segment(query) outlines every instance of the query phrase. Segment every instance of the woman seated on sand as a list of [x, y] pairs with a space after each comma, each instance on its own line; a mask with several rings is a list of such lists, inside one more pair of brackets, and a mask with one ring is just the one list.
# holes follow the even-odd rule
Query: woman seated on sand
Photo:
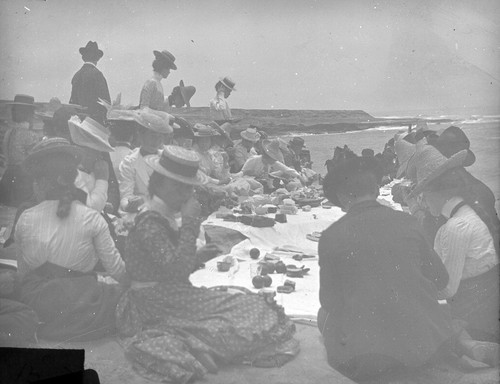
[[288, 179], [296, 179], [303, 183], [304, 179], [296, 170], [286, 166], [283, 162], [284, 160], [280, 148], [279, 142], [276, 140], [266, 140], [262, 141], [262, 154], [249, 158], [242, 167], [241, 174], [244, 176], [249, 176], [253, 177], [262, 183], [269, 189], [273, 189], [273, 180], [272, 176], [285, 178]]
[[41, 338], [58, 340], [69, 339], [89, 339], [101, 337], [114, 329], [114, 309], [121, 293], [118, 284], [108, 285], [98, 282], [93, 269], [100, 262], [108, 274], [118, 281], [125, 281], [125, 266], [111, 238], [107, 223], [97, 211], [86, 206], [79, 201], [74, 183], [77, 175], [77, 167], [79, 160], [77, 156], [78, 148], [69, 144], [67, 140], [60, 138], [45, 139], [35, 147], [25, 163], [26, 169], [34, 178], [35, 205], [23, 211], [15, 224], [15, 242], [19, 250], [18, 258], [19, 272], [22, 277], [20, 300], [35, 310], [41, 323], [38, 333]]
[[230, 180], [228, 158], [227, 153], [223, 152], [218, 144], [216, 147], [214, 138], [220, 136], [220, 133], [215, 129], [213, 127], [200, 124], [194, 124], [194, 136], [195, 138], [193, 148], [198, 154], [200, 158], [200, 169], [208, 178], [208, 183], [219, 185], [220, 184], [227, 184]]
[[[117, 308], [117, 325], [123, 335], [134, 336], [128, 345], [126, 355], [150, 377], [176, 382], [186, 382], [201, 378], [208, 371], [215, 372], [218, 364], [245, 360], [257, 365], [265, 364], [260, 358], [265, 355], [275, 364], [290, 359], [286, 352], [278, 353], [276, 347], [293, 355], [298, 352], [298, 343], [292, 338], [294, 326], [274, 300], [266, 301], [263, 296], [254, 294], [232, 294], [203, 288], [193, 287], [189, 280], [198, 258], [195, 241], [200, 229], [200, 205], [193, 197], [193, 187], [204, 182], [205, 176], [199, 169], [199, 158], [195, 151], [176, 146], [166, 146], [160, 158], [147, 158], [148, 163], [155, 170], [150, 179], [149, 189], [150, 193], [149, 210], [141, 213], [136, 217], [135, 224], [128, 237], [124, 255], [127, 271], [133, 280], [131, 288], [123, 295]], [[183, 223], [179, 228], [174, 215], [180, 211]]]
[[416, 153], [414, 162], [418, 183], [409, 197], [414, 197], [422, 193], [424, 201], [433, 216], [444, 216], [447, 222], [438, 229], [434, 242], [434, 248], [442, 260], [449, 274], [449, 283], [439, 293], [441, 299], [447, 299], [454, 317], [468, 322], [467, 329], [474, 338], [497, 341], [499, 337], [499, 324], [498, 320], [499, 308], [499, 258], [498, 254], [499, 236], [498, 229], [491, 218], [481, 206], [463, 174], [461, 166], [467, 158], [467, 150], [462, 150], [448, 159], [432, 146], [427, 145]]
[[81, 162], [78, 168], [78, 175], [74, 185], [87, 194], [86, 205], [100, 212], [107, 206], [106, 212], [114, 212], [118, 209], [120, 197], [117, 179], [113, 169], [109, 153], [114, 151], [113, 147], [109, 144], [109, 136], [105, 127], [96, 121], [87, 116], [82, 122], [78, 116], [72, 116], [68, 122], [69, 131], [71, 136], [71, 141], [81, 148]]
[[149, 179], [153, 171], [147, 164], [145, 160], [149, 157], [158, 155], [160, 149], [164, 145], [166, 140], [172, 133], [172, 129], [167, 118], [161, 118], [150, 110], [144, 109], [135, 112], [135, 125], [137, 129], [140, 147], [136, 148], [128, 155], [123, 160], [119, 166], [120, 173], [119, 177], [120, 185], [121, 209], [127, 212], [133, 213], [137, 212], [144, 203], [146, 199]]
[[318, 326], [323, 336], [329, 363], [332, 367], [354, 380], [364, 380], [394, 369], [419, 367], [445, 353], [452, 352], [494, 365], [498, 363], [498, 344], [474, 342], [464, 333], [455, 333], [447, 307], [438, 303], [437, 291], [446, 287], [449, 278], [443, 264], [427, 242], [415, 218], [377, 203], [378, 189], [377, 163], [372, 159], [354, 157], [340, 162], [328, 173], [324, 181], [325, 196], [333, 203], [345, 209], [348, 213], [323, 232], [318, 245], [320, 272], [320, 298], [321, 308], [318, 314]]

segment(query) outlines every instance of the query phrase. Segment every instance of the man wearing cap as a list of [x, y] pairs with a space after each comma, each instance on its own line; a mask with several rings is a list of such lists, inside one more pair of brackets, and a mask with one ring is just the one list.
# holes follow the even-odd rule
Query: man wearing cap
[[230, 78], [226, 76], [218, 81], [215, 86], [216, 94], [215, 98], [210, 101], [210, 108], [211, 118], [220, 124], [224, 122], [231, 121], [232, 117], [231, 111], [228, 104], [227, 99], [230, 95], [232, 91], [235, 91], [235, 82]]
[[96, 42], [89, 41], [85, 47], [81, 47], [79, 51], [82, 56], [83, 61], [85, 62], [81, 69], [75, 74], [72, 80], [72, 89], [70, 103], [80, 105], [88, 108], [87, 113], [94, 119], [102, 124], [106, 115], [106, 109], [98, 103], [99, 98], [110, 102], [110, 95], [106, 79], [102, 73], [97, 67], [97, 62], [103, 57], [103, 51], [99, 49]]
[[135, 149], [128, 155], [124, 158], [119, 167], [120, 195], [121, 197], [120, 206], [124, 211], [132, 213], [138, 212], [140, 207], [144, 204], [148, 191], [148, 183], [153, 170], [145, 161], [149, 156], [157, 156], [164, 143], [166, 135], [170, 135], [173, 131], [167, 120], [161, 118], [155, 113], [145, 110], [137, 110], [135, 119], [141, 146]]
[[257, 153], [254, 148], [254, 144], [260, 139], [260, 136], [256, 129], [257, 128], [248, 128], [240, 133], [241, 140], [234, 145], [234, 154], [232, 160], [230, 164], [232, 173], [236, 173], [240, 171], [247, 160], [252, 156], [257, 155]]
[[168, 102], [169, 106], [173, 106], [176, 108], [181, 108], [185, 106], [190, 109], [190, 100], [195, 93], [197, 89], [193, 86], [185, 86], [183, 80], [181, 80], [178, 86], [174, 87], [171, 93], [168, 97]]
[[148, 107], [155, 110], [167, 110], [168, 106], [165, 102], [163, 87], [161, 83], [161, 79], [166, 79], [169, 75], [171, 70], [176, 70], [175, 57], [173, 54], [166, 50], [161, 51], [153, 51], [155, 58], [152, 64], [153, 70], [153, 77], [145, 82], [141, 91], [140, 98], [139, 108]]

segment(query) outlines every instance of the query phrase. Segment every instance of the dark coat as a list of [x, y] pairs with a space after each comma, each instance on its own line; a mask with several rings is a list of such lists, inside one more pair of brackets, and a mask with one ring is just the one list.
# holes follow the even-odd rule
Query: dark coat
[[101, 71], [92, 64], [86, 62], [79, 71], [74, 76], [72, 80], [72, 91], [70, 101], [71, 104], [76, 104], [88, 108], [87, 112], [90, 117], [101, 123], [103, 122], [106, 116], [106, 108], [103, 106], [97, 103], [99, 98], [111, 102], [108, 86], [105, 78]]
[[324, 231], [319, 242], [320, 286], [320, 302], [323, 310], [329, 313], [323, 333], [330, 363], [336, 366], [364, 354], [380, 354], [397, 360], [405, 365], [415, 367], [425, 363], [452, 334], [449, 310], [437, 302], [437, 291], [447, 285], [448, 275], [444, 265], [425, 239], [416, 219], [405, 213], [395, 211], [374, 201], [358, 203], [350, 209], [347, 214]]

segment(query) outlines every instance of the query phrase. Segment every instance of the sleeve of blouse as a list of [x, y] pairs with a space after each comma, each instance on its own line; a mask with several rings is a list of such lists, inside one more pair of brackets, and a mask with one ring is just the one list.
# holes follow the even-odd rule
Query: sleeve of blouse
[[87, 201], [87, 206], [94, 209], [99, 212], [103, 210], [107, 201], [108, 195], [107, 193], [108, 189], [108, 181], [100, 179], [95, 180], [95, 186], [93, 190], [88, 192]]
[[[318, 244], [318, 249], [320, 273], [319, 278], [320, 281], [319, 294], [320, 303], [323, 308], [328, 311], [332, 311], [340, 306], [337, 298], [341, 297], [342, 285], [338, 285], [339, 279], [334, 275], [336, 270], [332, 265], [332, 261], [334, 257], [334, 251], [335, 247], [332, 247], [331, 241], [328, 235], [328, 231], [325, 231], [321, 237]], [[337, 294], [332, 295], [333, 291]]]
[[125, 264], [120, 255], [110, 234], [108, 225], [102, 216], [96, 212], [89, 213], [95, 217], [88, 221], [95, 225], [94, 240], [95, 251], [98, 258], [107, 272], [117, 281], [123, 281], [125, 277]]
[[450, 221], [441, 228], [439, 234], [436, 238], [440, 243], [441, 252], [440, 257], [444, 264], [449, 274], [449, 282], [445, 289], [439, 292], [439, 298], [442, 299], [453, 297], [457, 292], [462, 276], [466, 257], [472, 237], [472, 232], [469, 227], [468, 223], [463, 220], [453, 219], [451, 224]]
[[278, 161], [277, 161], [271, 166], [275, 169], [297, 177], [300, 177], [299, 173], [296, 170], [286, 166], [286, 165]]
[[121, 200], [120, 201], [120, 206], [124, 209], [127, 207], [129, 198], [134, 197], [135, 174], [135, 170], [132, 166], [131, 160], [126, 156], [122, 161], [119, 166], [119, 174], [120, 172], [119, 181], [120, 181], [119, 186]]
[[155, 84], [151, 81], [147, 81], [144, 85], [141, 91], [140, 98], [140, 108], [146, 107], [150, 107], [152, 94], [153, 93], [155, 89]]
[[165, 274], [169, 279], [184, 282], [189, 281], [189, 276], [193, 271], [197, 260], [196, 255], [196, 241], [199, 231], [201, 220], [187, 218], [183, 220], [183, 224], [179, 231], [179, 239], [177, 247], [170, 241], [167, 232], [163, 226], [154, 220], [149, 220], [147, 224], [145, 223], [138, 228], [138, 238], [140, 238], [141, 248], [145, 250], [156, 264], [162, 266]]
[[218, 111], [221, 111], [226, 109], [226, 105], [223, 99], [217, 95], [214, 99], [211, 100], [210, 105], [212, 108]]

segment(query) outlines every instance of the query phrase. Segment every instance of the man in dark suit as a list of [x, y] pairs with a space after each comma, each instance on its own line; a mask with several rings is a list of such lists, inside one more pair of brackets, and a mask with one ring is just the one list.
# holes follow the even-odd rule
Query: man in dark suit
[[97, 67], [97, 62], [103, 57], [103, 51], [99, 49], [96, 42], [89, 41], [85, 47], [81, 47], [79, 51], [82, 56], [83, 61], [85, 62], [81, 69], [75, 74], [72, 80], [72, 91], [69, 103], [80, 105], [87, 108], [88, 115], [98, 122], [103, 123], [106, 116], [106, 108], [98, 103], [99, 98], [110, 102], [110, 96], [108, 86], [105, 78], [101, 71]]

